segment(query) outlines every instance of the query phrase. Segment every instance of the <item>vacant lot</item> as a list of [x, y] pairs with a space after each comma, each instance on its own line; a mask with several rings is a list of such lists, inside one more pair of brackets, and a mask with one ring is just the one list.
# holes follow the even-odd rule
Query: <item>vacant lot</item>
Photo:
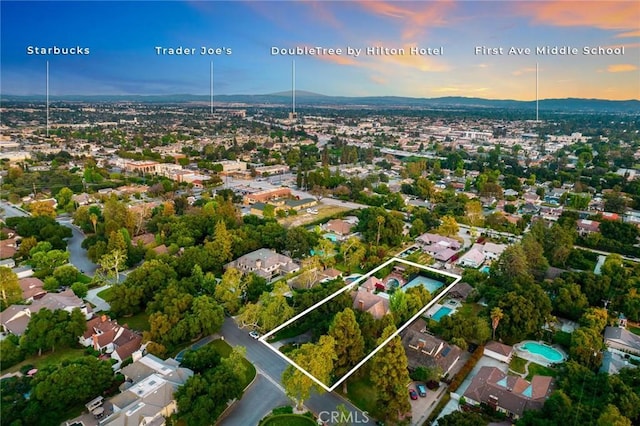
[[297, 215], [287, 217], [279, 220], [279, 223], [286, 227], [292, 227], [306, 225], [335, 215], [344, 212], [351, 210], [349, 208], [337, 206], [325, 205], [320, 203], [312, 208], [317, 210], [318, 214], [307, 213], [303, 208]]

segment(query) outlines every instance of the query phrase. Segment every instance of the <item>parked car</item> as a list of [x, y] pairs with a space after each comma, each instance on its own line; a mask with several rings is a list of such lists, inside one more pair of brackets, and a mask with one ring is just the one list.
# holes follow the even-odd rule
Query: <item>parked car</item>
[[416, 391], [413, 389], [409, 389], [409, 395], [411, 399], [412, 400], [416, 400], [418, 399], [418, 395]]
[[423, 384], [418, 384], [417, 387], [418, 394], [422, 397], [426, 397], [427, 395], [427, 390], [425, 385]]
[[256, 339], [260, 338], [260, 334], [256, 331], [254, 330], [249, 333], [252, 338]]

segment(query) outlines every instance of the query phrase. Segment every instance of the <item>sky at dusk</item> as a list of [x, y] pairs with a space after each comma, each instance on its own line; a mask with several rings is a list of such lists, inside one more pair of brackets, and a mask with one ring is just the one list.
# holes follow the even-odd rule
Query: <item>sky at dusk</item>
[[[219, 94], [265, 94], [291, 90], [293, 59], [296, 67], [296, 89], [328, 95], [351, 96], [398, 96], [421, 97], [460, 96], [499, 99], [534, 100], [536, 95], [536, 69], [538, 65], [539, 98], [561, 98], [640, 99], [640, 2], [634, 1], [271, 1], [70, 1], [4, 1], [0, 1], [0, 93], [26, 95], [45, 94], [46, 61], [50, 63], [50, 95], [183, 94], [209, 94], [211, 61], [214, 69], [214, 93]], [[273, 55], [272, 48], [293, 49], [297, 47], [342, 49], [342, 54], [300, 55]], [[29, 48], [89, 48], [89, 55], [27, 54]], [[536, 47], [567, 47], [577, 49], [577, 54], [551, 55], [536, 54]], [[156, 53], [156, 47], [196, 49], [193, 55], [165, 55]], [[586, 55], [583, 47], [617, 49], [610, 54]], [[442, 49], [441, 55], [411, 54], [411, 49]], [[201, 54], [202, 46], [223, 51], [219, 54]], [[483, 54], [475, 49], [485, 46], [490, 53], [502, 48], [502, 54]], [[368, 47], [382, 48], [366, 55]], [[510, 56], [510, 47], [520, 50]], [[352, 53], [361, 48], [359, 57]]]

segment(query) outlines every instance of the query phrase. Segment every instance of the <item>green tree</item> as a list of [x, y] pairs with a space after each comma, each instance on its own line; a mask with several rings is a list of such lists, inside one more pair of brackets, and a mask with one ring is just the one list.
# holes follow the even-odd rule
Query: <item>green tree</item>
[[483, 212], [482, 205], [479, 200], [471, 200], [466, 203], [465, 208], [465, 216], [467, 221], [470, 226], [479, 227], [483, 226], [484, 222], [484, 216]]
[[113, 250], [108, 252], [100, 257], [99, 263], [101, 267], [106, 273], [107, 277], [111, 279], [115, 279], [117, 285], [120, 281], [120, 276], [119, 272], [125, 268], [126, 264], [127, 256], [126, 251], [118, 249]]
[[[317, 344], [309, 343], [304, 344], [298, 349], [292, 352], [290, 356], [298, 365], [322, 383], [329, 384], [330, 378], [336, 357], [335, 348], [335, 342], [332, 336], [321, 336]], [[282, 383], [288, 396], [294, 399], [297, 403], [299, 409], [301, 409], [305, 400], [309, 398], [312, 387], [317, 392], [322, 392], [323, 388], [318, 385], [306, 375], [290, 364], [284, 371], [282, 377]]]
[[50, 367], [49, 371], [40, 371], [32, 384], [33, 393], [32, 397], [39, 401], [45, 407], [57, 411], [62, 408], [66, 409], [81, 401], [87, 401], [101, 394], [113, 384], [113, 371], [109, 362], [99, 360], [94, 357], [82, 357], [62, 364], [55, 367]]
[[601, 336], [596, 330], [584, 327], [580, 327], [572, 333], [569, 353], [572, 359], [585, 366], [591, 369], [599, 367], [602, 362], [602, 354], [601, 350], [603, 345]]
[[242, 273], [238, 270], [232, 267], [229, 267], [222, 276], [220, 283], [216, 286], [214, 294], [215, 300], [224, 307], [225, 311], [230, 313], [231, 315], [235, 315], [239, 310], [242, 304], [243, 296], [246, 289], [246, 284], [242, 279]]
[[193, 339], [202, 335], [209, 335], [219, 331], [224, 321], [224, 309], [211, 298], [205, 295], [201, 295], [193, 299], [191, 310], [191, 314], [189, 318], [189, 323], [191, 330], [191, 338]]
[[18, 302], [22, 299], [22, 292], [17, 275], [9, 268], [2, 266], [0, 269], [0, 295], [2, 304], [0, 308], [3, 310], [9, 306]]
[[[400, 337], [396, 336], [378, 351], [372, 359], [371, 366], [371, 381], [377, 392], [377, 404], [386, 420], [396, 422], [406, 414], [410, 412], [411, 408], [407, 394], [407, 386], [410, 381], [408, 373], [408, 361]], [[395, 327], [392, 325], [385, 328], [377, 343], [380, 345], [395, 332]]]
[[357, 268], [362, 261], [366, 253], [366, 249], [358, 237], [352, 236], [342, 243], [340, 247], [340, 252], [343, 258], [344, 262], [348, 269], [350, 271]]
[[216, 223], [213, 241], [205, 244], [205, 249], [207, 253], [213, 260], [215, 270], [220, 271], [225, 264], [231, 260], [233, 255], [232, 250], [233, 239], [232, 234], [228, 231], [224, 221], [222, 219]]
[[631, 426], [632, 424], [631, 420], [623, 415], [618, 409], [615, 405], [608, 404], [604, 410], [597, 419], [596, 424], [598, 426]]
[[74, 203], [72, 201], [73, 191], [67, 187], [63, 187], [56, 195], [56, 199], [59, 207], [67, 211], [72, 211], [74, 207]]
[[445, 216], [441, 218], [441, 223], [439, 227], [435, 231], [436, 233], [444, 236], [451, 237], [457, 235], [459, 231], [459, 226], [453, 216]]
[[60, 286], [70, 286], [74, 283], [79, 279], [80, 274], [77, 268], [73, 265], [67, 264], [56, 268], [53, 273], [53, 277], [56, 279]]
[[[346, 308], [336, 315], [329, 329], [329, 335], [334, 338], [336, 358], [334, 369], [334, 375], [338, 377], [342, 377], [358, 363], [364, 356], [364, 340], [354, 312], [351, 308]], [[344, 391], [346, 394], [347, 381], [343, 382]]]
[[82, 298], [86, 297], [88, 293], [88, 287], [86, 284], [79, 282], [74, 282], [70, 287], [71, 289], [77, 297]]
[[453, 411], [453, 412], [439, 419], [437, 425], [440, 426], [484, 426], [487, 424], [487, 420], [479, 413], [475, 412]]

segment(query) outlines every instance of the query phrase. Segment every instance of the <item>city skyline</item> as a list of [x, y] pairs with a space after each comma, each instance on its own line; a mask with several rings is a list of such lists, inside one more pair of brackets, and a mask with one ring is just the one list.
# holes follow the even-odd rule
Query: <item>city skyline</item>
[[[535, 100], [536, 92], [536, 65], [539, 69], [539, 98], [593, 98], [617, 100], [640, 99], [640, 7], [632, 1], [595, 2], [587, 1], [504, 2], [500, 1], [372, 2], [348, 1], [284, 2], [57, 2], [2, 2], [1, 93], [28, 96], [45, 93], [46, 61], [50, 64], [50, 95], [127, 95], [208, 94], [210, 90], [210, 63], [215, 62], [214, 94], [266, 94], [291, 90], [291, 62], [296, 61], [296, 89], [334, 96], [388, 96], [425, 97], [460, 96], [493, 99]], [[35, 54], [35, 48], [76, 48], [80, 55]], [[167, 48], [193, 49], [190, 55], [169, 54]], [[611, 54], [584, 54], [592, 48], [613, 49]], [[304, 54], [273, 54], [282, 49], [296, 49]], [[552, 48], [557, 46], [565, 54], [554, 54]], [[312, 51], [318, 47], [334, 51]], [[210, 50], [201, 55], [202, 46]]]

